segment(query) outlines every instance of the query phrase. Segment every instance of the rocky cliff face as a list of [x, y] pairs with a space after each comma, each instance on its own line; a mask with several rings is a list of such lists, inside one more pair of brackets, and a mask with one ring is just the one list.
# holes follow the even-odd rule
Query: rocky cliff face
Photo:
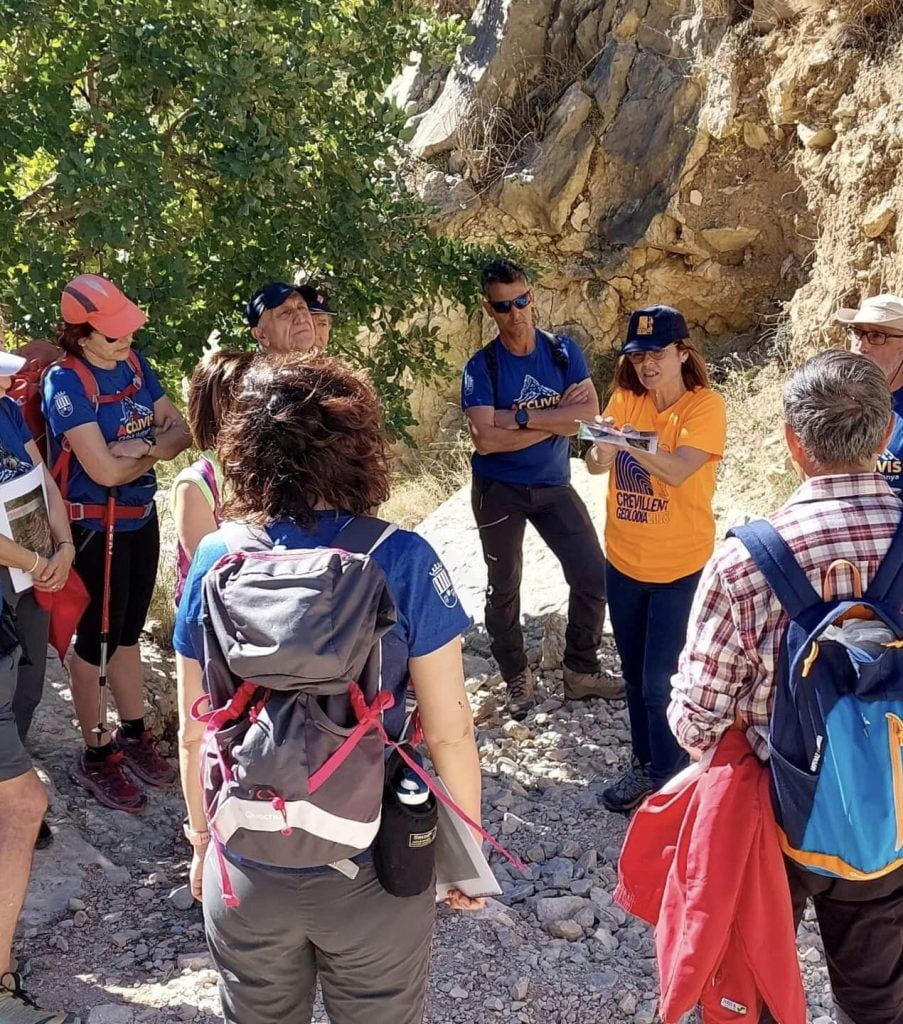
[[[480, 0], [471, 19], [473, 39], [452, 68], [430, 78], [408, 73], [395, 90], [415, 124], [412, 173], [419, 192], [436, 210], [436, 230], [490, 243], [501, 237], [516, 244], [539, 267], [538, 310], [543, 323], [568, 332], [599, 354], [618, 342], [630, 308], [653, 300], [679, 306], [703, 348], [749, 348], [780, 334], [799, 352], [827, 341], [836, 304], [884, 289], [903, 288], [898, 209], [903, 192], [903, 49], [892, 11], [879, 6], [835, 7], [796, 9], [781, 0], [696, 0], [730, 4], [715, 10], [660, 0]], [[457, 362], [476, 349], [486, 330], [479, 317], [448, 309], [439, 314]], [[415, 395], [424, 433], [429, 436], [455, 387], [446, 394]]]

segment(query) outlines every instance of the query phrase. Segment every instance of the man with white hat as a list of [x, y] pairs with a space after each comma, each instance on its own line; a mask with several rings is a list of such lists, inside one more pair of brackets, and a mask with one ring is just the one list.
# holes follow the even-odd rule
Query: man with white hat
[[858, 309], [842, 308], [837, 311], [835, 319], [846, 326], [852, 350], [868, 358], [882, 370], [892, 391], [895, 425], [884, 452], [878, 459], [877, 468], [892, 489], [903, 495], [903, 298], [890, 294], [880, 294], [863, 300]]

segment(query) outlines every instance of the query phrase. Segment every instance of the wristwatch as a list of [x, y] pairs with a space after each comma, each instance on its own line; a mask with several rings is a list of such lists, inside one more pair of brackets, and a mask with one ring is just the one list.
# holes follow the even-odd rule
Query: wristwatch
[[515, 411], [515, 422], [520, 429], [525, 429], [528, 427], [530, 416], [528, 410], [522, 408]]

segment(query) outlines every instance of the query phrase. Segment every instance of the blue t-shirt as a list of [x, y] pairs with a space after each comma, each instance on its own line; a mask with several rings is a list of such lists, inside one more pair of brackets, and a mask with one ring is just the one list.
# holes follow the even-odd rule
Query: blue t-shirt
[[0, 402], [0, 484], [17, 478], [31, 470], [34, 464], [25, 447], [32, 439], [32, 434], [25, 423], [18, 405], [11, 398], [5, 397]]
[[877, 472], [881, 473], [890, 487], [898, 494], [903, 496], [903, 388], [893, 392], [894, 427], [890, 438], [883, 453], [879, 456], [877, 464]]
[[[50, 466], [59, 456], [62, 437], [67, 430], [96, 421], [106, 442], [152, 437], [154, 421], [154, 403], [165, 394], [156, 376], [142, 355], [137, 354], [142, 370], [142, 386], [132, 397], [96, 406], [88, 397], [76, 371], [58, 365], [52, 366], [43, 381], [43, 410], [48, 426]], [[76, 503], [102, 505], [107, 502], [108, 490], [90, 478], [73, 454], [70, 459], [67, 500]], [[134, 372], [128, 361], [120, 361], [111, 369], [87, 366], [97, 381], [99, 394], [106, 395], [122, 392], [133, 382]], [[129, 506], [142, 506], [152, 503], [157, 487], [155, 471], [150, 470], [135, 481], [118, 486], [117, 504]], [[153, 508], [146, 518], [116, 520], [116, 531], [133, 531], [144, 525], [154, 513]], [[100, 519], [84, 519], [79, 523], [92, 530], [103, 530]]]
[[[557, 407], [563, 394], [569, 386], [590, 377], [583, 351], [574, 340], [566, 337], [561, 338], [568, 356], [566, 367], [557, 365], [550, 342], [537, 330], [535, 349], [527, 356], [515, 356], [500, 341], [495, 345], [498, 362], [498, 402], [494, 398], [492, 382], [483, 351], [476, 353], [465, 366], [462, 377], [461, 409], [483, 406], [505, 409], [539, 410]], [[557, 435], [518, 451], [486, 454], [473, 453], [471, 461], [474, 474], [483, 478], [525, 485], [564, 485], [570, 481], [569, 438]]]

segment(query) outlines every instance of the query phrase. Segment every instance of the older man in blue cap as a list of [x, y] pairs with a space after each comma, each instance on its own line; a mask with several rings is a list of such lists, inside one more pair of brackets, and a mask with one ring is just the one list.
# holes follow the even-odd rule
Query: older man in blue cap
[[281, 282], [271, 282], [254, 293], [246, 307], [246, 318], [253, 336], [262, 350], [267, 354], [285, 354], [293, 352], [306, 352], [317, 347], [316, 332], [308, 305], [297, 286]]
[[316, 334], [316, 347], [321, 352], [325, 352], [329, 341], [333, 319], [336, 313], [329, 303], [329, 298], [323, 289], [310, 283], [298, 287], [298, 291], [307, 304], [312, 318]]

